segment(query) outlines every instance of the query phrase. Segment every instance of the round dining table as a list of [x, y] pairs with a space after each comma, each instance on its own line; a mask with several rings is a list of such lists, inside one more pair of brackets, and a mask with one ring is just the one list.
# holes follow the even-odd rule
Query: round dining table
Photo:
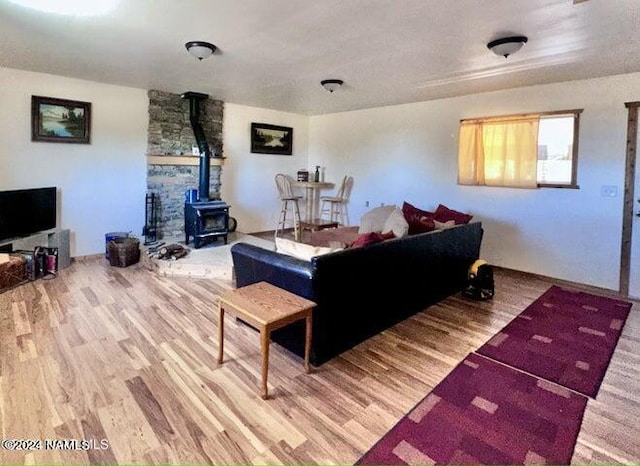
[[305, 217], [307, 222], [312, 223], [317, 217], [317, 208], [321, 190], [326, 189], [331, 189], [335, 186], [334, 183], [328, 182], [302, 181], [292, 181], [291, 184], [294, 187], [304, 188], [306, 191], [306, 206]]

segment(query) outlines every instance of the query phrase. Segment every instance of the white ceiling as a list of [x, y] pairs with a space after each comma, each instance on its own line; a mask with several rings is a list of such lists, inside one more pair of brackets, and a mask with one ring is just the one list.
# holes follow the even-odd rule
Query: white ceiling
[[[570, 0], [171, 0], [122, 0], [105, 16], [83, 17], [38, 12], [0, 0], [0, 66], [36, 71], [134, 87], [175, 92], [198, 91], [229, 102], [312, 115], [416, 101], [514, 87], [640, 71], [640, 0], [596, 0], [577, 2]], [[486, 43], [501, 36], [523, 34], [530, 39], [523, 49], [506, 60], [487, 50]], [[185, 50], [184, 43], [191, 40], [207, 41], [219, 46], [219, 52], [200, 63]], [[318, 84], [326, 78], [344, 79], [345, 85], [331, 95]]]

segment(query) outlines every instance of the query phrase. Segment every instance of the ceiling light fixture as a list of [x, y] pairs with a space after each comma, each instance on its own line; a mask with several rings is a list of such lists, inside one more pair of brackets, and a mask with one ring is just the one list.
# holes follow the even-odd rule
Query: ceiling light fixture
[[321, 85], [327, 90], [332, 93], [343, 85], [343, 81], [339, 79], [329, 79], [321, 81]]
[[216, 46], [210, 43], [202, 41], [189, 41], [184, 45], [188, 52], [200, 61], [210, 56], [217, 50]]
[[497, 55], [507, 58], [514, 53], [520, 50], [528, 40], [528, 38], [524, 36], [512, 36], [495, 40], [488, 43], [487, 47]]

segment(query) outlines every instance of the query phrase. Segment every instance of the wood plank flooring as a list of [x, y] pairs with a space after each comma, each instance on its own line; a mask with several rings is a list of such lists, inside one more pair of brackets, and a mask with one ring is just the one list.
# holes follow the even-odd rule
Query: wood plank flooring
[[[546, 290], [554, 282], [545, 278], [496, 269], [496, 296], [491, 302], [472, 302], [455, 295], [384, 332], [306, 375], [300, 359], [272, 343], [269, 382], [270, 400], [262, 400], [259, 393], [260, 373], [259, 334], [229, 318], [226, 324], [225, 364], [217, 366], [217, 314], [213, 303], [224, 287], [210, 280], [159, 277], [138, 264], [124, 269], [109, 267], [101, 257], [76, 262], [51, 281], [40, 280], [0, 294], [0, 438], [108, 440], [108, 449], [9, 451], [0, 448], [0, 463], [329, 463], [352, 464], [461, 361]], [[640, 311], [635, 303], [597, 399], [589, 401], [573, 459], [575, 463], [640, 463]]]

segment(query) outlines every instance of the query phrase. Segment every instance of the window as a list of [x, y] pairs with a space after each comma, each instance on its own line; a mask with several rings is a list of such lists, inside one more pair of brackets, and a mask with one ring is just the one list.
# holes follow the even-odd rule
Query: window
[[460, 131], [458, 184], [498, 186], [527, 188], [546, 187], [564, 187], [577, 188], [577, 163], [579, 116], [582, 110], [567, 110], [567, 111], [462, 120]]

